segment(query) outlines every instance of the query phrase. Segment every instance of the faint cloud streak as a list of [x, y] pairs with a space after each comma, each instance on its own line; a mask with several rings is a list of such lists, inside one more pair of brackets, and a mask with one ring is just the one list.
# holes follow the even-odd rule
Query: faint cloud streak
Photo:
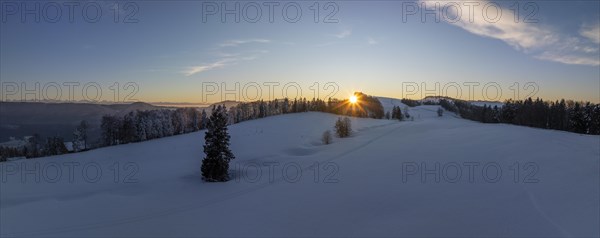
[[210, 70], [224, 67], [230, 61], [226, 60], [221, 60], [210, 64], [200, 65], [190, 67], [182, 72], [184, 74], [187, 76], [191, 76], [198, 73], [204, 72]]
[[223, 43], [219, 44], [220, 47], [236, 47], [240, 45], [251, 43], [270, 43], [271, 41], [272, 40], [264, 39], [248, 39], [244, 40], [229, 40]]
[[[249, 61], [253, 60], [258, 59], [260, 55], [266, 54], [270, 51], [266, 50], [249, 50], [241, 52], [231, 53], [219, 50], [213, 54], [219, 59], [211, 63], [198, 65], [189, 67], [180, 72], [186, 76], [191, 76], [200, 73], [212, 70], [223, 68], [227, 66], [235, 64], [242, 61]], [[225, 47], [233, 47], [245, 44], [252, 43], [269, 43], [272, 41], [265, 39], [252, 39], [248, 40], [230, 40], [223, 43], [219, 44], [219, 49]]]
[[348, 29], [345, 29], [340, 32], [334, 35], [336, 37], [340, 39], [342, 39], [348, 37], [352, 34], [352, 30]]

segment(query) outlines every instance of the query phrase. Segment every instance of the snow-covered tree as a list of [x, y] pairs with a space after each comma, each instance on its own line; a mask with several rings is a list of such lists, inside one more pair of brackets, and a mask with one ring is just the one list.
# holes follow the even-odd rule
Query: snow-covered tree
[[207, 130], [205, 134], [205, 139], [204, 152], [206, 156], [203, 160], [201, 169], [203, 178], [205, 181], [214, 182], [221, 182], [229, 180], [228, 170], [229, 168], [229, 161], [235, 157], [229, 148], [229, 141], [230, 137], [228, 133], [227, 125], [228, 117], [225, 106], [213, 107], [212, 113], [207, 123]]
[[408, 106], [405, 106], [404, 111], [403, 117], [406, 118], [411, 118], [411, 114], [410, 116]]
[[65, 145], [64, 146], [64, 141], [62, 138], [58, 137], [51, 137], [47, 138], [47, 141], [44, 147], [44, 155], [59, 155], [67, 153], [68, 151]]
[[336, 122], [335, 127], [336, 134], [341, 138], [348, 137], [351, 133], [352, 129], [351, 128], [351, 122], [349, 118], [347, 117], [343, 118], [343, 120], [340, 116]]
[[110, 115], [107, 115], [103, 116], [101, 121], [102, 141], [103, 145], [107, 146], [120, 144], [119, 143], [119, 139], [120, 131], [122, 128], [122, 123], [121, 119], [116, 116]]
[[25, 148], [25, 154], [27, 158], [33, 158], [37, 157], [42, 156], [42, 147], [43, 143], [42, 139], [39, 134], [35, 133], [34, 135], [28, 138], [27, 137], [27, 142]]
[[331, 130], [330, 132], [330, 130], [326, 130], [323, 134], [321, 139], [322, 139], [323, 144], [330, 144], [332, 140]]
[[207, 114], [205, 110], [203, 108], [201, 115], [201, 125], [200, 129], [206, 129], [208, 120]]
[[88, 125], [86, 121], [82, 120], [75, 130], [73, 134], [73, 150], [76, 152], [84, 150], [88, 149], [87, 148], [87, 137], [88, 139], [87, 133]]
[[129, 143], [137, 141], [137, 124], [135, 118], [135, 114], [134, 112], [130, 112], [124, 116], [122, 124], [122, 129], [120, 130], [120, 134], [119, 139], [120, 143]]
[[197, 110], [196, 109], [192, 109], [191, 129], [191, 131], [198, 131], [200, 127], [200, 116]]
[[395, 106], [392, 108], [392, 112], [391, 117], [393, 119], [399, 120], [403, 120], [404, 118], [404, 117], [399, 106]]

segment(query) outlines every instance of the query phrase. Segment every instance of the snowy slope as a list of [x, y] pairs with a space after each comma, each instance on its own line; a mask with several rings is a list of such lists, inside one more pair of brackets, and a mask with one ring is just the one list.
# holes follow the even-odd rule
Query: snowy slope
[[[500, 236], [541, 237], [598, 236], [599, 212], [599, 177], [600, 137], [498, 124], [481, 124], [446, 115], [438, 118], [435, 111], [439, 106], [419, 106], [410, 110], [419, 120], [402, 122], [367, 119], [353, 119], [354, 136], [344, 139], [335, 138], [333, 144], [321, 146], [319, 139], [323, 131], [331, 128], [337, 116], [328, 114], [312, 113], [289, 114], [231, 125], [232, 149], [237, 157], [230, 165], [234, 179], [226, 183], [203, 183], [200, 178], [203, 137], [202, 132], [67, 155], [1, 164], [5, 177], [0, 188], [0, 236], [53, 236], [57, 237], [118, 236], [162, 237], [167, 236], [235, 236], [239, 237], [274, 236], [353, 236], [357, 237], [390, 236], [412, 236], [463, 237]], [[33, 175], [25, 175], [27, 181], [21, 182], [21, 172], [6, 173], [7, 166], [30, 169], [37, 165], [50, 168], [52, 163], [61, 167], [68, 162], [81, 163], [71, 184], [63, 173], [61, 181], [52, 183], [43, 178], [35, 183]], [[445, 177], [439, 182], [431, 175], [411, 174], [406, 172], [407, 165], [434, 168], [437, 163], [447, 168]], [[471, 183], [465, 166], [460, 180], [452, 182], [446, 180], [454, 175], [451, 164], [479, 163]], [[98, 182], [86, 182], [80, 168], [95, 162], [104, 173]], [[482, 172], [482, 166], [496, 162], [503, 174], [497, 182], [484, 181], [496, 175]], [[127, 162], [138, 168], [129, 184], [122, 181], [131, 171], [125, 169]], [[518, 161], [520, 165], [519, 182], [515, 183], [511, 168]], [[113, 169], [117, 162], [120, 169], [119, 182], [115, 183]], [[534, 173], [525, 166], [529, 161], [539, 169]], [[302, 168], [302, 176], [296, 178], [295, 167]], [[269, 163], [280, 163], [269, 173]], [[47, 177], [53, 177], [52, 169], [48, 169]], [[316, 161], [320, 167], [311, 167]]]
[[383, 97], [377, 97], [378, 99], [381, 103], [383, 107], [385, 112], [391, 112], [394, 106], [400, 106], [401, 110], [404, 110], [406, 106], [406, 105], [402, 103], [400, 99], [391, 98]]

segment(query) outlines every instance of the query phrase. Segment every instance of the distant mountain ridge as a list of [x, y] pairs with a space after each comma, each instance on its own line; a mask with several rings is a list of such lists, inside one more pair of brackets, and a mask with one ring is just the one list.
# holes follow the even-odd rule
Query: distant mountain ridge
[[142, 110], [150, 110], [162, 108], [163, 107], [154, 106], [148, 103], [138, 102], [127, 104], [101, 104], [79, 103], [56, 103], [34, 102], [0, 102], [0, 124], [39, 124], [70, 123], [74, 124], [78, 123], [82, 120], [86, 120], [91, 123], [99, 122], [102, 115], [109, 114], [123, 115], [131, 111]]
[[98, 132], [94, 131], [100, 123], [102, 116], [107, 114], [118, 115], [123, 115], [133, 111], [139, 110], [143, 111], [164, 108], [141, 102], [122, 104], [69, 103], [26, 102], [6, 102], [0, 102], [0, 142], [8, 140], [9, 137], [20, 137], [32, 135], [37, 133], [44, 137], [58, 135], [68, 139], [72, 137], [72, 133], [76, 125], [85, 119], [90, 126], [90, 134], [93, 136], [99, 136]]

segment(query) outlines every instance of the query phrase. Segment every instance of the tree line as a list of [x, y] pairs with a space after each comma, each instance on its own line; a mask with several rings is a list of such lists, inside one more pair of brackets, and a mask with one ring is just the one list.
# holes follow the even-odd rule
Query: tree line
[[[123, 115], [105, 115], [101, 118], [100, 129], [101, 133], [100, 142], [96, 147], [101, 147], [138, 142], [170, 136], [193, 132], [207, 128], [209, 119], [205, 110], [200, 111], [195, 108], [180, 108], [176, 109], [161, 109], [141, 111], [133, 111]], [[291, 100], [287, 98], [267, 101], [242, 102], [227, 110], [223, 108], [227, 116], [227, 124], [232, 124], [265, 117], [284, 114], [314, 111], [350, 116], [375, 118], [380, 119], [384, 117], [384, 109], [378, 99], [357, 91], [355, 95], [359, 100], [358, 105], [351, 105], [347, 99], [343, 100], [329, 98], [327, 101], [320, 99], [307, 100], [306, 98]], [[59, 137], [51, 137], [44, 140], [37, 134], [28, 139], [22, 148], [0, 147], [0, 162], [12, 157], [21, 157], [32, 158], [69, 153], [64, 143], [64, 139]], [[73, 133], [73, 152], [77, 152], [92, 149], [88, 140], [87, 132], [89, 128], [88, 122], [82, 121], [75, 129]]]
[[[102, 146], [107, 146], [137, 142], [158, 138], [198, 131], [206, 128], [209, 119], [205, 110], [199, 111], [193, 108], [180, 108], [175, 110], [169, 109], [164, 109], [130, 112], [124, 116], [110, 115], [103, 116], [101, 122]], [[242, 102], [228, 109], [222, 109], [227, 115], [227, 124], [233, 124], [249, 120], [284, 114], [306, 112], [312, 111], [359, 117], [366, 117], [382, 119], [384, 115], [384, 108], [376, 98], [360, 93], [355, 93], [360, 101], [359, 106], [351, 106], [347, 100], [329, 99], [325, 101], [321, 99], [308, 100], [304, 98], [291, 100], [287, 98], [268, 101], [261, 100], [252, 102]]]
[[[179, 108], [174, 110], [170, 109], [162, 109], [142, 111], [133, 111], [123, 116], [113, 115], [104, 115], [101, 119], [100, 130], [101, 128], [101, 137], [99, 143], [94, 143], [96, 147], [102, 147], [136, 142], [197, 131], [206, 128], [207, 116], [205, 110], [199, 111], [194, 108]], [[70, 152], [65, 144], [65, 140], [57, 136], [49, 137], [44, 140], [37, 133], [36, 135], [27, 138], [23, 147], [0, 147], [0, 161], [4, 161], [8, 158], [15, 157], [21, 157], [32, 158], [64, 154]], [[89, 124], [85, 121], [83, 121], [74, 129], [71, 145], [72, 152], [78, 152], [92, 149], [88, 137]]]
[[359, 105], [352, 105], [347, 99], [343, 100], [329, 98], [327, 101], [320, 99], [307, 100], [306, 98], [290, 100], [287, 98], [277, 100], [267, 101], [242, 102], [228, 110], [230, 124], [237, 123], [244, 121], [271, 116], [291, 113], [308, 112], [310, 111], [332, 113], [332, 114], [380, 119], [384, 117], [384, 110], [382, 105], [377, 98], [358, 92], [354, 94], [358, 97]]
[[179, 108], [174, 110], [170, 109], [162, 109], [142, 111], [133, 111], [123, 116], [113, 115], [106, 115], [102, 117], [100, 126], [101, 132], [101, 146], [109, 146], [143, 141], [170, 136], [193, 132], [206, 128], [207, 116], [205, 110], [199, 111], [193, 108]]
[[[123, 116], [115, 115], [104, 115], [101, 120], [100, 128], [101, 132], [100, 147], [139, 142], [159, 138], [193, 132], [207, 128], [207, 123], [210, 121], [205, 110], [199, 111], [194, 108], [179, 108], [174, 110], [170, 109], [161, 109], [142, 111], [133, 111]], [[308, 100], [304, 98], [291, 100], [287, 98], [268, 101], [242, 102], [227, 110], [223, 106], [223, 110], [227, 115], [227, 124], [233, 124], [249, 120], [284, 114], [306, 112], [312, 111], [359, 117], [381, 118], [385, 115], [383, 107], [377, 98], [358, 92], [354, 94], [359, 100], [358, 105], [350, 105], [349, 101], [330, 98], [326, 101], [319, 99]], [[41, 143], [41, 139], [37, 134], [29, 140], [24, 148], [0, 147], [0, 159], [23, 156], [29, 158], [40, 157], [67, 153], [68, 151], [64, 145], [64, 140], [59, 137], [48, 138], [46, 145]], [[83, 120], [73, 133], [73, 151], [76, 152], [90, 149], [87, 140], [88, 124]]]
[[64, 139], [60, 137], [56, 136], [49, 137], [44, 140], [38, 134], [34, 134], [34, 135], [27, 138], [24, 146], [18, 147], [0, 146], [0, 162], [6, 161], [8, 158], [17, 157], [21, 157], [32, 158], [48, 156], [64, 154], [68, 152], [68, 150], [64, 143]]
[[451, 100], [441, 99], [439, 103], [443, 108], [449, 111], [454, 112], [466, 119], [487, 123], [503, 123], [548, 129], [567, 131], [583, 134], [587, 134], [600, 135], [600, 104], [595, 104], [588, 102], [577, 102], [570, 100], [545, 101], [539, 98], [534, 99], [529, 98], [524, 100], [507, 100], [502, 107], [488, 105], [480, 106], [473, 105], [467, 101], [459, 100]]

